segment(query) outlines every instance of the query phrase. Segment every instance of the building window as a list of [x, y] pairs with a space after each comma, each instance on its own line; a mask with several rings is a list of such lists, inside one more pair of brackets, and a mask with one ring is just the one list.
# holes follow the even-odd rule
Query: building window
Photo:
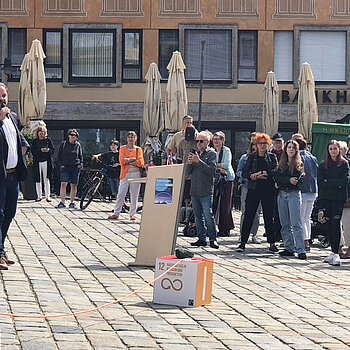
[[116, 79], [116, 31], [113, 29], [109, 30], [87, 29], [69, 29], [69, 82], [72, 83], [86, 82], [91, 83], [115, 83]]
[[174, 51], [179, 50], [179, 30], [160, 30], [159, 33], [159, 68], [162, 79], [167, 79], [169, 73], [167, 69], [167, 66], [171, 58]]
[[277, 80], [280, 82], [293, 82], [293, 32], [275, 32], [275, 68], [274, 68]]
[[142, 31], [123, 31], [123, 82], [142, 81]]
[[233, 61], [232, 57], [234, 57], [233, 50], [233, 31], [230, 29], [203, 29], [185, 29], [184, 34], [184, 61], [187, 68], [186, 71], [186, 80], [196, 82], [200, 81], [201, 59], [201, 42], [204, 41], [204, 53], [203, 76], [203, 80], [207, 83], [232, 83], [233, 79]]
[[12, 81], [19, 81], [21, 73], [20, 68], [23, 61], [24, 57], [27, 52], [27, 33], [26, 29], [8, 29], [8, 55], [11, 61], [11, 65], [14, 69], [12, 76], [7, 80]]
[[246, 81], [257, 82], [257, 65], [258, 59], [257, 54], [258, 40], [258, 36], [256, 31], [239, 31], [238, 38], [238, 81]]
[[45, 30], [44, 35], [44, 51], [46, 55], [45, 63], [45, 67], [46, 77], [47, 81], [62, 81], [62, 31], [60, 30]]
[[314, 76], [316, 82], [323, 82], [346, 83], [346, 49], [347, 51], [346, 40], [347, 35], [346, 31], [300, 31], [300, 70], [303, 63], [308, 62], [311, 66]]

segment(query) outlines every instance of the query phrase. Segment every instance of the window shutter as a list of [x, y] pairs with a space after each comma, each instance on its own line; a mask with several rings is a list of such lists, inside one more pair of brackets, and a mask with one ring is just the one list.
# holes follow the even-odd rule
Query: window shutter
[[204, 55], [204, 62], [203, 79], [207, 81], [232, 81], [232, 35], [231, 30], [185, 30], [185, 52], [186, 78], [188, 80], [200, 80], [201, 40], [205, 40]]
[[311, 66], [314, 75], [315, 81], [322, 82], [345, 82], [346, 78], [346, 32], [335, 31], [331, 32], [321, 31], [302, 31], [300, 39], [300, 70], [303, 63], [308, 62]]
[[293, 81], [293, 32], [275, 32], [275, 71], [276, 77], [278, 81], [285, 81], [289, 82]]

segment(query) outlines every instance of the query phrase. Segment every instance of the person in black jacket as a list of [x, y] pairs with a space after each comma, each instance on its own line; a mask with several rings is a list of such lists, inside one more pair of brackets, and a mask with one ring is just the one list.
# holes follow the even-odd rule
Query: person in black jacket
[[319, 194], [319, 199], [325, 211], [330, 223], [329, 236], [331, 244], [332, 254], [324, 259], [324, 262], [337, 266], [341, 265], [339, 253], [340, 239], [341, 234], [340, 225], [344, 204], [347, 198], [347, 186], [350, 179], [349, 166], [348, 162], [340, 153], [340, 144], [335, 140], [331, 140], [327, 147], [327, 153], [325, 161], [320, 164], [318, 176]]
[[58, 209], [66, 208], [65, 202], [66, 196], [66, 191], [68, 183], [71, 185], [69, 209], [77, 209], [77, 208], [74, 202], [76, 196], [79, 179], [80, 171], [83, 166], [83, 158], [82, 145], [78, 142], [79, 134], [76, 129], [71, 129], [68, 133], [68, 140], [62, 142], [59, 148], [57, 158], [60, 165], [61, 177], [61, 190], [60, 188], [61, 202], [57, 206]]
[[188, 172], [191, 177], [191, 196], [196, 225], [198, 236], [198, 240], [191, 243], [191, 246], [207, 246], [207, 237], [209, 237], [209, 244], [211, 248], [218, 249], [219, 247], [217, 240], [217, 232], [215, 220], [212, 209], [215, 171], [217, 167], [217, 156], [215, 151], [209, 147], [210, 139], [210, 133], [207, 131], [201, 131], [197, 136], [197, 145], [199, 152], [192, 150], [188, 157]]
[[96, 155], [93, 155], [92, 160], [98, 160], [102, 162], [102, 166], [104, 167], [104, 171], [107, 177], [108, 181], [110, 185], [112, 196], [116, 199], [118, 192], [120, 179], [121, 167], [119, 159], [119, 141], [113, 139], [110, 144], [110, 151], [105, 153], [101, 153]]
[[20, 124], [17, 115], [10, 110], [7, 106], [8, 102], [8, 90], [6, 84], [0, 83], [0, 102], [1, 106], [0, 113], [0, 270], [8, 270], [8, 266], [14, 264], [14, 261], [9, 258], [5, 249], [5, 241], [8, 234], [9, 227], [15, 215], [17, 206], [19, 181], [24, 181], [28, 173], [26, 165], [22, 155], [27, 153], [29, 149], [29, 145], [23, 136], [20, 131]]
[[34, 139], [32, 144], [31, 151], [33, 155], [34, 178], [36, 185], [36, 189], [37, 197], [36, 201], [41, 201], [42, 197], [42, 182], [44, 182], [44, 188], [46, 200], [47, 202], [51, 202], [50, 195], [50, 181], [52, 173], [52, 155], [54, 151], [54, 147], [52, 141], [48, 136], [46, 127], [40, 126], [37, 130], [36, 135], [36, 139]]
[[241, 242], [236, 252], [244, 252], [246, 244], [248, 240], [259, 203], [261, 202], [265, 227], [268, 243], [270, 244], [269, 251], [274, 252], [279, 251], [275, 244], [275, 238], [273, 222], [273, 218], [275, 203], [275, 184], [273, 176], [277, 168], [277, 159], [276, 155], [267, 151], [272, 143], [271, 138], [266, 134], [260, 133], [254, 138], [253, 142], [257, 147], [257, 151], [249, 156], [242, 174], [248, 181], [248, 191], [246, 199], [246, 206], [241, 234]]
[[297, 142], [292, 140], [286, 142], [284, 147], [278, 169], [274, 176], [279, 192], [277, 199], [278, 209], [281, 225], [281, 233], [285, 248], [283, 251], [279, 252], [280, 256], [294, 256], [294, 251], [296, 251], [299, 259], [305, 260], [307, 258], [305, 248], [303, 233], [303, 228], [301, 218], [301, 180], [304, 175], [304, 168], [299, 150], [299, 146]]

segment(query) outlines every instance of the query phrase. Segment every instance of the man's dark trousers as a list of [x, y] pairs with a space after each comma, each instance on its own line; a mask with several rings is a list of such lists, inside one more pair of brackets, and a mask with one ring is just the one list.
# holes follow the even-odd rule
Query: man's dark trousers
[[1, 239], [0, 246], [0, 258], [5, 256], [5, 242], [10, 224], [15, 215], [17, 206], [18, 194], [18, 183], [17, 172], [11, 174], [7, 174], [7, 176], [4, 180], [0, 182], [0, 235]]

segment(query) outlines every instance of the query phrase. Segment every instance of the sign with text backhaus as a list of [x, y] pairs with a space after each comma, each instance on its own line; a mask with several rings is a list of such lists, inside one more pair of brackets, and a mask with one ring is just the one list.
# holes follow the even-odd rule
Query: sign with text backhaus
[[[206, 259], [182, 259], [180, 263], [172, 270], [157, 281], [154, 286], [154, 302], [159, 304], [174, 305], [186, 307], [196, 307], [205, 305], [211, 302], [212, 295], [213, 273], [213, 261]], [[172, 267], [178, 260], [174, 255], [169, 257], [157, 258], [155, 272], [155, 278], [156, 278]]]
[[[315, 94], [316, 100], [318, 104], [350, 104], [350, 93], [346, 90], [321, 90], [315, 89]], [[289, 104], [298, 103], [298, 96], [299, 90], [295, 90], [281, 89], [280, 94], [280, 102], [283, 104]]]

